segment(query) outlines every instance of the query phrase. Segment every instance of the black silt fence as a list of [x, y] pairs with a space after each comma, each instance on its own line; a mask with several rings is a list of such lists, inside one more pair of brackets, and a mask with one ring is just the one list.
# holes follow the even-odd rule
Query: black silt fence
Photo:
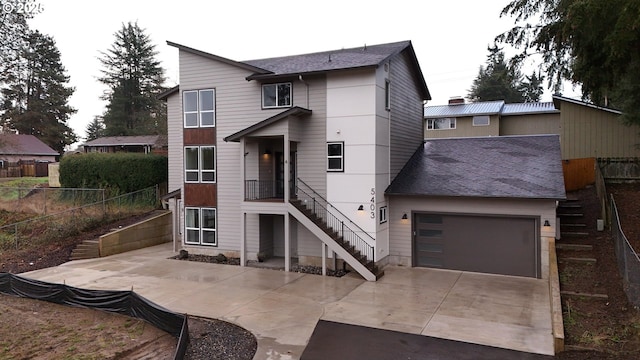
[[164, 331], [178, 338], [178, 342], [174, 359], [179, 360], [183, 359], [189, 339], [187, 322], [188, 318], [186, 314], [175, 313], [168, 310], [131, 291], [90, 290], [72, 287], [62, 284], [54, 284], [26, 278], [8, 273], [0, 273], [0, 293], [51, 302], [57, 304], [94, 309], [116, 313], [141, 319]]

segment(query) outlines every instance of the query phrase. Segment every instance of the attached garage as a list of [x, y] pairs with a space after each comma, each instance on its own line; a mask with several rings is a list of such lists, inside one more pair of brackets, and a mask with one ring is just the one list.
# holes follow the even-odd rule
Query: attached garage
[[549, 242], [555, 235], [557, 201], [564, 199], [565, 195], [559, 139], [557, 135], [541, 135], [438, 139], [427, 140], [416, 152], [386, 190], [389, 204], [389, 264], [436, 268], [547, 279], [549, 267]]
[[415, 212], [413, 216], [414, 235], [413, 248], [413, 266], [440, 268], [518, 276], [540, 277], [540, 243], [538, 233], [538, 222], [536, 218], [520, 217], [508, 217], [469, 215], [459, 215]]

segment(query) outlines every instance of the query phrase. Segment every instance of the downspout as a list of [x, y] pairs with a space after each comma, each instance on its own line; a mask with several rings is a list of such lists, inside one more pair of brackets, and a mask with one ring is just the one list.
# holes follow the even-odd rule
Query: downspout
[[309, 106], [309, 86], [307, 82], [303, 79], [302, 75], [299, 75], [298, 80], [303, 83], [306, 87], [306, 107], [308, 110]]

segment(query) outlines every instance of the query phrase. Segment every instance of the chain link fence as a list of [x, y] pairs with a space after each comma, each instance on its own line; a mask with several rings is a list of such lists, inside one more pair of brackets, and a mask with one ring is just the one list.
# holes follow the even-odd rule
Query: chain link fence
[[630, 244], [621, 227], [619, 219], [618, 211], [612, 194], [611, 197], [611, 226], [614, 245], [619, 270], [623, 279], [623, 287], [629, 301], [636, 307], [640, 307], [640, 259]]
[[[16, 249], [45, 244], [64, 239], [76, 235], [85, 230], [90, 229], [106, 221], [114, 221], [153, 210], [158, 207], [159, 201], [158, 185], [130, 193], [108, 198], [106, 192], [93, 189], [57, 189], [58, 191], [40, 191], [46, 188], [29, 190], [36, 190], [43, 199], [36, 199], [29, 205], [29, 195], [22, 195], [20, 189], [15, 196], [15, 201], [22, 202], [21, 206], [42, 206], [44, 213], [60, 210], [53, 213], [33, 218], [0, 227], [0, 250]], [[0, 197], [9, 194], [0, 192]]]

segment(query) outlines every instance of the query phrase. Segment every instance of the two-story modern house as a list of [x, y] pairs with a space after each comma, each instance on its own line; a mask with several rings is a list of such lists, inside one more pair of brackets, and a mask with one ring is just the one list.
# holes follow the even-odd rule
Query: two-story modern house
[[[301, 264], [334, 267], [343, 261], [369, 281], [379, 277], [385, 264], [447, 268], [546, 278], [548, 244], [542, 238], [555, 235], [555, 201], [564, 197], [558, 136], [493, 139], [489, 137], [448, 142], [443, 140], [424, 141], [424, 104], [431, 97], [410, 41], [283, 57], [239, 62], [168, 41], [179, 53], [179, 85], [160, 96], [167, 101], [168, 125], [170, 207], [174, 210], [175, 248], [197, 253], [240, 257], [242, 266], [259, 257], [282, 257], [288, 272], [294, 259]], [[456, 230], [463, 227], [477, 230], [461, 239]], [[475, 256], [478, 250], [502, 256]], [[511, 264], [521, 262], [527, 264], [516, 269]]]
[[386, 200], [383, 192], [423, 140], [423, 105], [430, 95], [411, 42], [410, 41], [285, 57], [239, 62], [174, 43], [167, 43], [179, 50], [179, 69], [180, 85], [163, 94], [168, 104], [169, 190], [181, 189], [180, 200], [174, 202], [178, 213], [181, 247], [196, 252], [239, 256], [243, 264], [259, 255], [285, 257], [285, 268], [289, 270], [291, 258], [297, 258], [301, 264], [321, 264], [338, 256], [368, 279], [375, 279], [379, 270], [373, 265], [388, 255], [389, 247]]

